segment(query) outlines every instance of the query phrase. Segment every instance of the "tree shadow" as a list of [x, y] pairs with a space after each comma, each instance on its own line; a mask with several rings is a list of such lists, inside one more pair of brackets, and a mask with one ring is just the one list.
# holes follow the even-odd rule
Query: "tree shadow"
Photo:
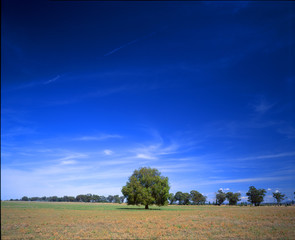
[[116, 209], [121, 210], [138, 210], [151, 211], [162, 210], [160, 209], [155, 209], [151, 208], [147, 209], [143, 208], [132, 208], [124, 207], [120, 207]]

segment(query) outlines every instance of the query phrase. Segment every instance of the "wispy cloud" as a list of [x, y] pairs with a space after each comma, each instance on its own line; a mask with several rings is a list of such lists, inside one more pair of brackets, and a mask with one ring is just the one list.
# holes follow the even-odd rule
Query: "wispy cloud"
[[74, 160], [65, 160], [61, 162], [61, 165], [64, 165], [75, 164], [78, 162]]
[[112, 155], [114, 152], [108, 149], [107, 149], [103, 151], [105, 155]]
[[279, 133], [284, 135], [288, 138], [295, 138], [295, 128], [292, 126], [284, 126], [278, 129], [278, 131]]
[[118, 93], [125, 91], [129, 89], [131, 89], [124, 86], [122, 86], [120, 87], [110, 88], [92, 92], [71, 97], [71, 98], [64, 99], [51, 101], [46, 104], [51, 105], [63, 105], [76, 103], [84, 100], [94, 98], [103, 97]]
[[58, 80], [61, 76], [59, 75], [53, 78], [43, 82], [43, 84], [46, 84], [44, 85], [49, 84]]
[[87, 154], [81, 153], [68, 153], [70, 154], [65, 154], [67, 155], [59, 159], [60, 160], [63, 162], [64, 162], [75, 159], [87, 158], [88, 156]]
[[[178, 152], [185, 147], [174, 141], [166, 143], [158, 133], [149, 144], [143, 144], [138, 148], [136, 143], [130, 143], [129, 147], [112, 146], [112, 151], [108, 148], [103, 148], [94, 152], [85, 150], [81, 151], [72, 151], [69, 149], [49, 149], [47, 144], [45, 149], [41, 147], [19, 148], [15, 148], [5, 149], [6, 156], [5, 163], [2, 167], [2, 190], [4, 196], [9, 195], [15, 197], [21, 197], [21, 195], [15, 196], [15, 193], [26, 195], [55, 195], [59, 193], [67, 194], [67, 189], [72, 189], [71, 195], [87, 192], [103, 194], [100, 189], [98, 190], [91, 185], [92, 182], [103, 183], [108, 182], [109, 189], [105, 189], [106, 194], [120, 194], [120, 189], [132, 173], [134, 169], [144, 166], [156, 167], [164, 173], [176, 173], [180, 171], [187, 172], [193, 171], [188, 162], [183, 162], [177, 163], [177, 157], [172, 155]], [[121, 135], [113, 134], [101, 134], [92, 136], [83, 136], [75, 139], [82, 141], [92, 141], [116, 138], [121, 138]], [[17, 179], [11, 179], [11, 174], [18, 175]], [[165, 161], [156, 161], [161, 156]], [[78, 187], [75, 191], [73, 186]], [[78, 188], [81, 192], [76, 192]], [[22, 151], [25, 155], [21, 155]]]
[[180, 146], [178, 144], [174, 143], [165, 146], [163, 142], [156, 142], [156, 143], [149, 145], [144, 146], [131, 150], [131, 152], [135, 153], [136, 158], [138, 158], [154, 160], [158, 159], [160, 156], [167, 155], [171, 155], [179, 151]]
[[122, 136], [121, 135], [113, 134], [100, 134], [102, 135], [94, 136], [84, 136], [76, 138], [72, 139], [74, 140], [81, 141], [100, 141], [109, 139], [118, 138], [122, 138]]
[[[22, 196], [14, 193], [32, 196], [65, 194], [72, 195], [83, 193], [108, 194], [120, 194], [121, 188], [132, 173], [134, 169], [145, 166], [156, 168], [163, 174], [168, 177], [173, 190], [185, 191], [196, 189], [203, 191], [208, 188], [223, 187], [224, 190], [229, 189], [236, 191], [233, 185], [239, 183], [248, 183], [265, 182], [270, 188], [273, 182], [294, 180], [294, 172], [280, 168], [275, 174], [262, 170], [264, 175], [256, 176], [239, 172], [239, 177], [226, 178], [224, 174], [219, 174], [220, 167], [217, 163], [230, 166], [234, 162], [234, 167], [239, 168], [245, 161], [261, 159], [289, 157], [295, 156], [295, 152], [284, 152], [239, 158], [228, 162], [218, 159], [213, 159], [218, 155], [202, 155], [196, 151], [188, 151], [191, 146], [191, 141], [186, 141], [180, 137], [174, 138], [169, 138], [161, 136], [158, 131], [154, 130], [148, 132], [149, 137], [140, 143], [131, 142], [123, 146], [107, 142], [99, 142], [95, 151], [88, 148], [62, 149], [50, 148], [46, 142], [46, 148], [36, 146], [24, 147], [5, 147], [4, 153], [6, 161], [1, 170], [3, 198], [8, 195], [13, 198]], [[81, 141], [100, 141], [105, 139], [120, 138], [119, 134], [100, 134], [91, 136], [81, 136], [74, 139]], [[18, 175], [17, 180], [12, 176]], [[67, 192], [69, 188], [73, 192]], [[194, 176], [192, 180], [189, 176]]]
[[20, 85], [15, 89], [21, 89], [30, 88], [42, 85], [47, 85], [57, 81], [57, 80], [61, 78], [60, 74], [59, 76], [58, 74], [57, 76], [52, 78], [48, 80], [44, 80], [34, 81]]
[[260, 99], [258, 103], [252, 105], [253, 110], [257, 113], [262, 114], [264, 114], [271, 109], [275, 105], [274, 103], [270, 103], [268, 102], [264, 99]]
[[255, 160], [262, 159], [266, 159], [279, 158], [286, 157], [295, 156], [295, 152], [286, 152], [282, 153], [275, 154], [263, 155], [253, 156], [249, 157], [241, 158], [236, 159], [236, 160], [241, 161]]
[[3, 133], [0, 135], [3, 137], [13, 137], [22, 135], [35, 134], [37, 133], [35, 129], [26, 127], [19, 126], [21, 127], [17, 127], [5, 130], [5, 131], [2, 130]]
[[253, 183], [253, 184], [257, 182], [268, 182], [275, 181], [290, 180], [294, 180], [294, 176], [283, 176], [279, 177], [265, 177], [251, 178], [247, 178], [229, 179], [224, 179], [208, 181], [199, 182], [198, 184], [201, 185], [221, 184], [230, 183]]
[[136, 158], [147, 159], [153, 160], [158, 158], [156, 158], [156, 157], [151, 155], [139, 153], [139, 154], [136, 155]]
[[155, 32], [153, 32], [149, 34], [144, 36], [131, 41], [116, 48], [112, 50], [105, 54], [104, 55], [105, 57], [110, 55], [130, 45], [134, 44], [138, 42], [154, 35], [155, 34], [157, 33]]

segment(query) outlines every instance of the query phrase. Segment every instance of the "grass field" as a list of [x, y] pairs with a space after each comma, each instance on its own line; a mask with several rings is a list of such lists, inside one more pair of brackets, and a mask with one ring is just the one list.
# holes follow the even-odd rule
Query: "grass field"
[[284, 207], [264, 206], [260, 207], [220, 206], [181, 206], [153, 207], [149, 210], [144, 210], [144, 207], [130, 206], [123, 204], [74, 203], [19, 202], [1, 202], [1, 239], [295, 239], [295, 206]]

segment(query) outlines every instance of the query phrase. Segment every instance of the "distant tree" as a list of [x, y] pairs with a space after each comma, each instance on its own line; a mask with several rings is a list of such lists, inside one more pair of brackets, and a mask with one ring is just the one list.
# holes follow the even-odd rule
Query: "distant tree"
[[93, 202], [100, 202], [100, 196], [93, 194], [95, 195], [92, 195]]
[[173, 192], [172, 194], [171, 192], [168, 196], [169, 203], [172, 205], [173, 204], [175, 200]]
[[127, 185], [122, 188], [122, 193], [127, 199], [128, 205], [137, 205], [141, 204], [145, 205], [145, 209], [148, 209], [150, 204], [155, 204], [159, 206], [167, 205], [169, 201], [167, 201], [169, 193], [169, 189], [168, 178], [161, 176], [161, 173], [157, 169], [144, 167], [134, 171], [131, 177], [129, 177], [129, 181], [125, 184]]
[[23, 196], [21, 200], [24, 201], [29, 201], [29, 198], [27, 196]]
[[226, 198], [229, 202], [229, 205], [237, 205], [237, 202], [241, 200], [241, 198], [240, 200], [241, 194], [239, 193], [227, 192], [226, 194]]
[[86, 195], [81, 194], [76, 196], [76, 201], [79, 202], [87, 202], [88, 198]]
[[85, 202], [92, 202], [93, 201], [93, 197], [92, 194], [88, 193], [89, 194], [86, 194], [85, 198]]
[[258, 206], [262, 203], [260, 202], [263, 202], [266, 191], [265, 189], [257, 189], [253, 186], [250, 186], [248, 192], [245, 194], [248, 196], [248, 200], [250, 203], [256, 205], [254, 206]]
[[278, 205], [279, 204], [282, 202], [280, 201], [282, 201], [286, 198], [285, 194], [281, 194], [280, 192], [273, 192], [273, 196], [276, 200]]
[[107, 198], [106, 197], [102, 195], [103, 196], [99, 196], [100, 198], [100, 202], [107, 202]]
[[63, 202], [71, 202], [75, 201], [75, 197], [69, 196], [65, 196], [59, 199], [59, 200]]
[[31, 201], [39, 201], [41, 199], [38, 197], [32, 197], [28, 199]]
[[111, 203], [113, 202], [114, 198], [114, 196], [113, 195], [109, 195], [107, 198], [108, 202]]
[[190, 193], [190, 197], [192, 201], [192, 203], [197, 205], [201, 204], [205, 204], [206, 200], [206, 196], [203, 195], [199, 192], [195, 190], [192, 190]]
[[190, 205], [190, 194], [188, 193], [183, 193], [183, 205]]
[[178, 202], [179, 205], [183, 205], [184, 199], [183, 193], [180, 191], [176, 192], [176, 193], [174, 197], [175, 201], [179, 201]]
[[221, 206], [220, 205], [225, 201], [226, 198], [226, 195], [222, 190], [218, 190], [218, 193], [216, 193], [216, 201], [217, 205]]
[[69, 196], [68, 199], [69, 202], [75, 202], [75, 197], [71, 196]]
[[120, 196], [120, 203], [124, 203], [125, 197], [124, 196]]
[[53, 196], [49, 198], [51, 198], [51, 201], [56, 202], [58, 201], [58, 197], [57, 196]]
[[121, 202], [120, 199], [119, 195], [114, 195], [114, 200], [112, 200], [116, 203], [120, 203]]

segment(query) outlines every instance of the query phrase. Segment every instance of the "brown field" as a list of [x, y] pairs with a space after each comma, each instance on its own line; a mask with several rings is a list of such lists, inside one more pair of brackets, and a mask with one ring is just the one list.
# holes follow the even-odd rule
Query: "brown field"
[[144, 210], [143, 207], [134, 207], [123, 204], [74, 203], [52, 203], [30, 202], [1, 202], [1, 239], [295, 239], [295, 206], [284, 207], [264, 206], [259, 207], [221, 206], [170, 206], [159, 208], [154, 206], [149, 210]]

